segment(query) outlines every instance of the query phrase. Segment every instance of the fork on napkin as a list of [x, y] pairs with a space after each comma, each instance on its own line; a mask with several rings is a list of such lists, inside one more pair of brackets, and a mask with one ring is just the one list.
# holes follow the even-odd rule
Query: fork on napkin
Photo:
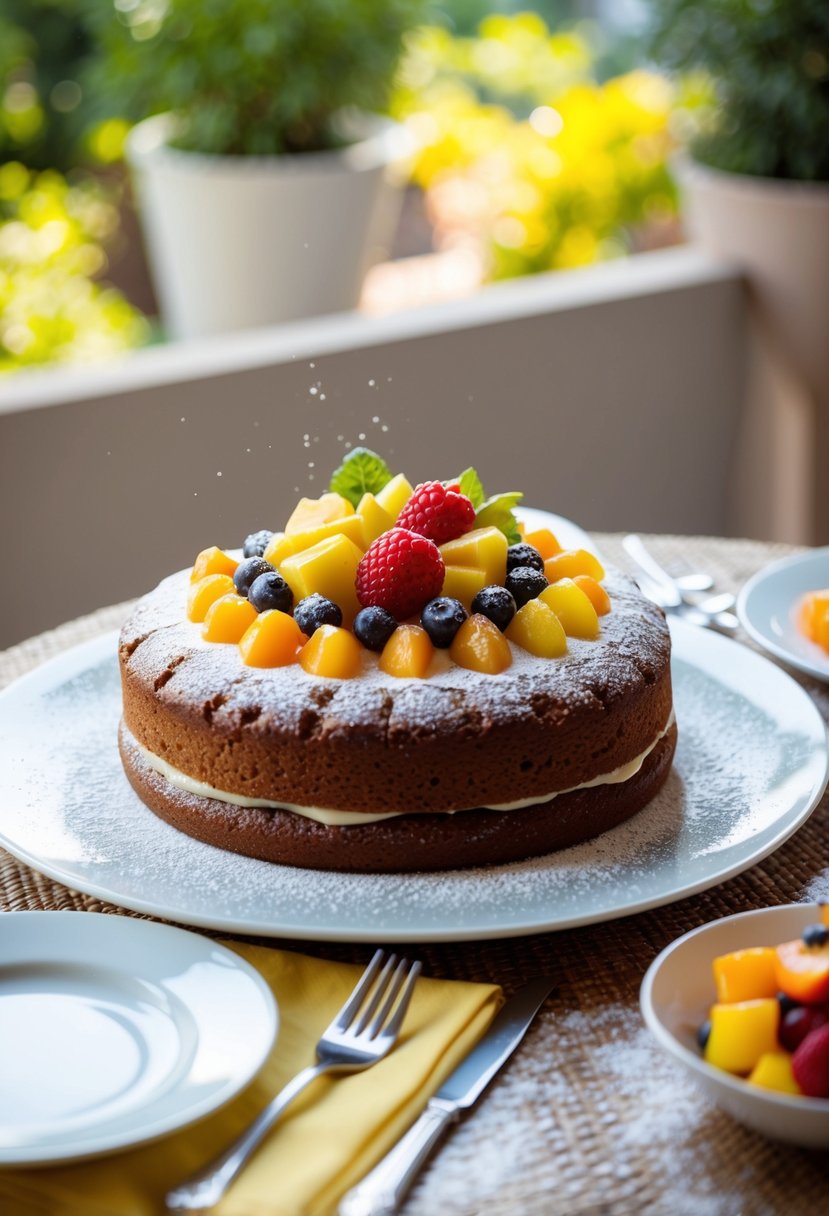
[[[428, 1099], [485, 1032], [502, 1002], [500, 987], [492, 985], [419, 978], [399, 1042], [389, 1056], [367, 1071], [342, 1078], [319, 1078], [289, 1109], [214, 1211], [220, 1216], [322, 1216], [334, 1209], [340, 1197], [386, 1153], [416, 1117]], [[259, 970], [271, 987], [279, 1005], [280, 1027], [276, 1044], [257, 1078], [226, 1107], [184, 1130], [134, 1150], [91, 1161], [45, 1169], [6, 1170], [0, 1173], [0, 1210], [22, 1216], [156, 1216], [164, 1210], [163, 1195], [182, 1178], [202, 1166], [241, 1131], [293, 1075], [312, 1062], [318, 1037], [359, 979], [363, 966], [325, 961], [300, 954], [243, 943], [223, 942]]]

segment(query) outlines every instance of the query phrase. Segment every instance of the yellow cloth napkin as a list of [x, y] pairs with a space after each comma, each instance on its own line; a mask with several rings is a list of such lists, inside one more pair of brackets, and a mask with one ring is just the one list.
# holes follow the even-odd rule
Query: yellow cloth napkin
[[[441, 981], [420, 977], [397, 1045], [387, 1058], [362, 1073], [338, 1078], [320, 1077], [292, 1104], [215, 1210], [218, 1216], [321, 1216], [332, 1211], [343, 1194], [385, 1154], [415, 1118], [428, 1099], [483, 1034], [502, 1002], [500, 989], [491, 985]], [[363, 968], [254, 945], [227, 942], [227, 946], [256, 967], [270, 985], [279, 1006], [280, 1023], [277, 1042], [256, 1080], [226, 1107], [189, 1128], [138, 1149], [89, 1162], [51, 1168], [0, 1171], [0, 1210], [6, 1216], [161, 1216], [164, 1195], [233, 1140], [290, 1078], [314, 1060], [314, 1045], [359, 978]]]

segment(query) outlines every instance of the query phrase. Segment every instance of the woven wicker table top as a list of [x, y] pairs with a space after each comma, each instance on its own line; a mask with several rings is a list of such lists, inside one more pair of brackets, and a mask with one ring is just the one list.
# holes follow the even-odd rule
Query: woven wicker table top
[[[660, 909], [600, 925], [509, 940], [424, 945], [416, 950], [433, 975], [500, 982], [508, 992], [536, 974], [557, 975], [559, 988], [514, 1058], [472, 1113], [454, 1130], [415, 1188], [405, 1208], [406, 1216], [431, 1216], [438, 1211], [454, 1214], [574, 1216], [670, 1212], [674, 1216], [741, 1216], [770, 1213], [809, 1214], [826, 1209], [829, 1192], [829, 1156], [777, 1145], [736, 1124], [709, 1104], [651, 1041], [639, 1015], [638, 988], [649, 963], [672, 939], [712, 919], [753, 908], [829, 896], [829, 794], [805, 825], [771, 857], [720, 886]], [[787, 547], [746, 541], [662, 536], [649, 538], [654, 553], [664, 561], [683, 560], [711, 571], [719, 588], [735, 591], [756, 570], [791, 551]], [[92, 910], [124, 915], [132, 914], [60, 886], [0, 851], [0, 910]], [[67, 624], [0, 654], [0, 687], [68, 647], [119, 625], [128, 605], [118, 605]], [[365, 961], [369, 947], [302, 943], [298, 948], [327, 957]], [[829, 686], [799, 677], [829, 722]], [[623, 567], [627, 564], [616, 535], [596, 537], [605, 555]]]

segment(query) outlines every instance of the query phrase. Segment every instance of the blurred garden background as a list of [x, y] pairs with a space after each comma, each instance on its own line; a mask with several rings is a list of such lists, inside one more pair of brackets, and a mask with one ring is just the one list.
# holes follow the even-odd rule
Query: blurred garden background
[[[825, 181], [829, 175], [829, 20], [823, 0], [651, 0], [331, 0], [28, 0], [2, 0], [0, 7], [0, 372], [64, 361], [89, 362], [174, 336], [160, 311], [123, 153], [132, 125], [159, 112], [186, 116], [170, 143], [186, 151], [247, 160], [313, 154], [338, 145], [337, 116], [351, 109], [385, 113], [411, 137], [402, 172], [405, 190], [400, 216], [360, 287], [359, 307], [376, 314], [465, 295], [492, 281], [586, 265], [676, 243], [682, 239], [672, 158], [691, 138], [709, 165], [760, 176]], [[325, 279], [325, 255], [302, 273]], [[305, 316], [317, 307], [311, 302], [296, 306]]]

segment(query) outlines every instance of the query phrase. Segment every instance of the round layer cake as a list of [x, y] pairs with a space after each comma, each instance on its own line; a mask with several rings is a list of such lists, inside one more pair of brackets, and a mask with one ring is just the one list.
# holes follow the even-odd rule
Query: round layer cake
[[604, 583], [613, 603], [596, 640], [568, 639], [568, 653], [557, 659], [540, 659], [511, 643], [513, 664], [497, 676], [458, 667], [440, 650], [427, 679], [389, 677], [379, 669], [376, 655], [365, 651], [362, 674], [349, 680], [313, 677], [297, 665], [260, 669], [243, 665], [237, 646], [203, 642], [200, 627], [185, 618], [189, 572], [173, 575], [140, 602], [122, 630], [120, 649], [123, 701], [120, 747], [125, 770], [138, 795], [154, 812], [182, 831], [218, 847], [266, 860], [311, 868], [365, 872], [433, 870], [520, 860], [581, 842], [615, 826], [645, 807], [668, 776], [676, 742], [670, 674], [670, 636], [662, 613], [619, 571], [609, 570]]

